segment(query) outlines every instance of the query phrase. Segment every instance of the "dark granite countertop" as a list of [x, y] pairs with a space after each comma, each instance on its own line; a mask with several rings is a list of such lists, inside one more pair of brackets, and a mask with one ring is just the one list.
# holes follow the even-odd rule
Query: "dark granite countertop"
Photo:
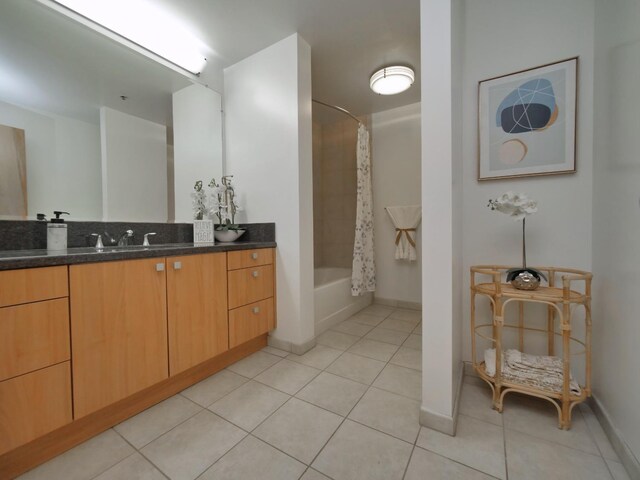
[[46, 266], [65, 265], [134, 259], [222, 252], [238, 250], [268, 248], [276, 247], [276, 243], [267, 241], [241, 241], [230, 243], [202, 244], [184, 243], [153, 245], [146, 247], [141, 246], [115, 247], [106, 247], [101, 250], [91, 247], [70, 248], [61, 251], [35, 250], [24, 250], [0, 251], [0, 270], [42, 267]]

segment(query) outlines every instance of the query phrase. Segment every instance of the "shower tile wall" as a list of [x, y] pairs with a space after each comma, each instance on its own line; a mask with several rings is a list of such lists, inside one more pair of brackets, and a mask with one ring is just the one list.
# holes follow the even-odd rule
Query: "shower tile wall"
[[313, 161], [314, 185], [314, 231], [315, 267], [338, 267], [351, 268], [356, 216], [356, 192], [357, 184], [356, 161], [357, 126], [353, 120], [347, 119], [335, 123], [314, 124]]

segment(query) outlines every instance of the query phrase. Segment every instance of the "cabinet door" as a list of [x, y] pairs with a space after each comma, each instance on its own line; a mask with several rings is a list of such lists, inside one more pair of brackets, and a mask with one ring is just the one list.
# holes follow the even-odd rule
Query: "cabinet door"
[[174, 375], [228, 350], [227, 288], [226, 253], [216, 253], [167, 258], [168, 317], [170, 374]]
[[144, 259], [70, 266], [71, 327], [73, 371], [74, 417], [79, 418], [144, 389], [168, 377], [165, 259]]
[[235, 347], [258, 336], [268, 332], [275, 328], [274, 302], [272, 298], [265, 300], [231, 310], [229, 313], [229, 344], [230, 348]]

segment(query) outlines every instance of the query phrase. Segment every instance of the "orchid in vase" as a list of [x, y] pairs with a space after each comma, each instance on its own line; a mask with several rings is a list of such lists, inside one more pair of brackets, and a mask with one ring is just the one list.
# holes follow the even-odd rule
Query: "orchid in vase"
[[511, 282], [514, 287], [523, 290], [535, 290], [539, 285], [541, 277], [547, 280], [543, 273], [535, 269], [527, 267], [526, 256], [526, 217], [537, 212], [537, 201], [530, 199], [523, 193], [516, 193], [509, 191], [496, 198], [489, 200], [488, 207], [493, 211], [497, 211], [508, 215], [516, 221], [522, 220], [522, 267], [509, 269], [507, 272], [507, 281]]

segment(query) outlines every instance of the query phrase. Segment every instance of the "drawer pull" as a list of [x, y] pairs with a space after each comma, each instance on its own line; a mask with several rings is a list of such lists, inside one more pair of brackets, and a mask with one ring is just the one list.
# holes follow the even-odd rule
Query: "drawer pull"
[[165, 270], [165, 264], [163, 263], [157, 263], [156, 266], [156, 270], [157, 272], [161, 272]]
[[255, 252], [251, 254], [251, 257], [253, 260], [257, 260], [259, 256], [257, 252]]
[[252, 274], [253, 277], [256, 278], [259, 276], [259, 272], [257, 271], [253, 271]]
[[181, 262], [174, 262], [174, 270], [179, 270], [183, 267], [182, 266]]
[[260, 308], [258, 307], [254, 307], [252, 310], [254, 314], [259, 314], [260, 312]]

